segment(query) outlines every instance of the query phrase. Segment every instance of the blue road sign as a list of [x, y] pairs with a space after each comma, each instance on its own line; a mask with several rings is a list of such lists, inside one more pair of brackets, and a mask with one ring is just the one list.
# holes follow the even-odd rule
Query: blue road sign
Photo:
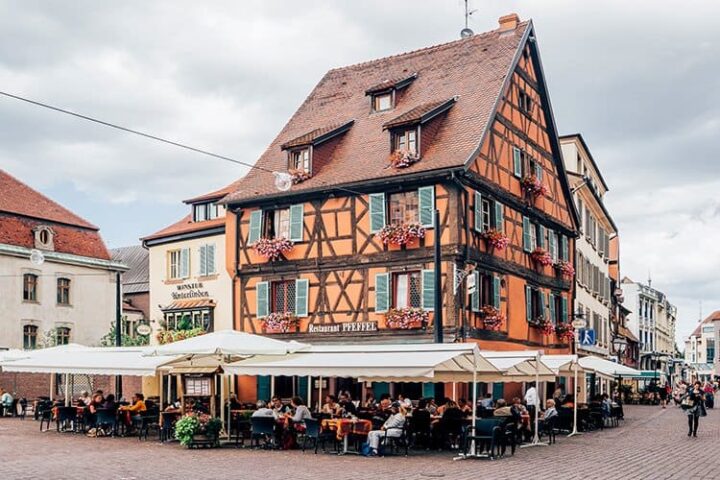
[[580, 329], [579, 334], [579, 344], [583, 346], [594, 346], [596, 342], [596, 333], [594, 329]]

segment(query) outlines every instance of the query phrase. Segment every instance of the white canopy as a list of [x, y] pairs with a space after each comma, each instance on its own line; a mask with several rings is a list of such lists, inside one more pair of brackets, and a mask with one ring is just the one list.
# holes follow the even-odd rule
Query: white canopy
[[628, 377], [639, 376], [640, 372], [638, 370], [607, 360], [593, 356], [588, 356], [579, 358], [579, 364], [586, 370], [607, 377], [614, 378], [619, 376]]
[[[541, 381], [546, 380], [554, 380], [556, 373], [543, 363], [541, 352], [537, 351], [480, 351], [481, 356], [489, 361], [500, 373], [498, 374], [481, 374], [478, 380], [488, 382], [512, 382], [535, 381], [539, 375]], [[539, 363], [537, 361], [538, 357], [541, 359]]]
[[10, 349], [8, 350], [4, 350], [0, 351], [0, 362], [5, 361], [15, 360], [17, 359], [29, 357], [29, 353], [25, 351], [17, 349]]
[[554, 372], [556, 376], [566, 376], [574, 373], [574, 366], [577, 362], [578, 372], [582, 373], [586, 370], [578, 363], [578, 355], [543, 355], [541, 358], [542, 363], [549, 367]]
[[3, 372], [44, 373], [103, 375], [118, 375], [137, 376], [154, 375], [160, 365], [173, 359], [175, 357], [161, 356], [144, 356], [148, 351], [148, 347], [89, 347], [62, 348], [48, 349], [30, 352], [28, 357], [0, 362]]
[[156, 347], [150, 351], [148, 355], [208, 355], [231, 356], [274, 355], [283, 355], [307, 348], [307, 345], [293, 341], [287, 342], [262, 336], [231, 330], [222, 330]]
[[399, 345], [362, 345], [314, 346], [282, 358], [266, 356], [259, 356], [229, 364], [225, 368], [225, 373], [237, 375], [249, 375], [357, 377], [365, 381], [472, 381], [473, 371], [477, 367], [478, 371], [497, 374], [501, 373], [480, 355], [476, 345], [472, 344], [403, 344]]

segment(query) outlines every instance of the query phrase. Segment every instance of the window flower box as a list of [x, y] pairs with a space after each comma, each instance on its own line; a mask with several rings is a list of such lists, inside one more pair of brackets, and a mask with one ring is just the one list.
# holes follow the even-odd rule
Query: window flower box
[[496, 331], [500, 329], [502, 325], [505, 320], [505, 318], [498, 309], [491, 305], [484, 305], [480, 310], [480, 314], [483, 324], [484, 329]]
[[292, 179], [292, 184], [299, 184], [311, 178], [312, 176], [310, 173], [303, 170], [295, 169], [290, 169], [288, 172]]
[[575, 337], [575, 331], [573, 326], [569, 323], [559, 323], [555, 328], [555, 332], [560, 340], [568, 342], [574, 341]]
[[404, 149], [398, 149], [392, 153], [389, 160], [392, 167], [397, 169], [406, 168], [419, 161], [420, 157], [418, 154]]
[[260, 255], [270, 260], [276, 260], [282, 255], [292, 250], [294, 246], [293, 242], [283, 237], [271, 239], [269, 238], [261, 238], [254, 246], [255, 251]]
[[537, 176], [533, 175], [529, 175], [524, 177], [521, 181], [521, 187], [524, 192], [534, 200], [535, 199], [540, 196], [546, 195], [548, 192], [547, 188], [545, 187]]
[[262, 319], [262, 326], [266, 334], [267, 333], [286, 333], [299, 325], [299, 319], [291, 312], [274, 312]]
[[161, 330], [156, 334], [156, 338], [159, 344], [161, 345], [183, 340], [205, 334], [206, 330], [202, 327], [197, 327], [190, 329], [168, 330]]
[[573, 266], [570, 262], [562, 260], [558, 260], [554, 265], [555, 269], [561, 274], [563, 278], [569, 279], [573, 278], [575, 274], [575, 270]]
[[548, 319], [542, 316], [540, 316], [529, 324], [533, 327], [539, 329], [544, 336], [552, 336], [555, 332], [555, 327], [552, 322]]
[[392, 224], [386, 225], [378, 234], [378, 235], [382, 242], [386, 245], [390, 244], [400, 246], [408, 244], [414, 241], [425, 237], [425, 229], [421, 225], [413, 223], [413, 224], [396, 225]]
[[510, 239], [502, 232], [496, 229], [488, 229], [481, 233], [481, 237], [486, 241], [488, 246], [493, 249], [500, 251], [504, 250], [510, 243]]
[[553, 261], [551, 255], [545, 250], [539, 247], [538, 247], [530, 253], [531, 257], [534, 262], [539, 265], [544, 267], [552, 265]]
[[409, 307], [398, 309], [390, 309], [386, 315], [386, 323], [389, 328], [396, 329], [416, 329], [425, 327], [427, 325], [429, 318], [429, 313], [421, 308]]

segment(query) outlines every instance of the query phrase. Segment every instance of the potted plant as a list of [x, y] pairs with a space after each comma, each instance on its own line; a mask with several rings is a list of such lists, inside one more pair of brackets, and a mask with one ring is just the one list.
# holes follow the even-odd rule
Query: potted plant
[[402, 168], [406, 168], [415, 163], [420, 159], [419, 155], [406, 149], [398, 149], [391, 154], [390, 159], [390, 163], [392, 167], [398, 169]]
[[274, 312], [262, 319], [262, 326], [266, 333], [285, 333], [291, 330], [291, 328], [297, 327], [299, 323], [299, 319], [291, 312]]
[[429, 318], [429, 313], [421, 308], [409, 307], [405, 307], [400, 309], [390, 309], [386, 315], [386, 323], [389, 328], [398, 329], [406, 329], [421, 328], [426, 326]]
[[292, 179], [292, 184], [298, 184], [304, 182], [312, 177], [310, 173], [303, 170], [295, 169], [290, 169], [288, 172]]
[[532, 198], [534, 200], [539, 196], [546, 195], [548, 192], [547, 188], [543, 185], [540, 179], [535, 175], [529, 175], [524, 177], [521, 181], [521, 187], [525, 194]]
[[480, 315], [485, 329], [494, 331], [499, 330], [501, 326], [505, 319], [504, 317], [498, 309], [491, 305], [484, 305], [480, 310]]
[[255, 251], [260, 255], [270, 260], [275, 260], [292, 249], [294, 245], [293, 242], [283, 237], [277, 238], [261, 238], [254, 246]]
[[481, 237], [485, 240], [490, 248], [502, 251], [509, 245], [510, 241], [508, 237], [502, 232], [496, 229], [492, 228], [481, 233]]
[[190, 448], [199, 446], [215, 447], [219, 445], [219, 436], [223, 427], [221, 419], [205, 414], [188, 413], [176, 422], [175, 427], [175, 438], [184, 446]]
[[536, 247], [530, 254], [533, 261], [537, 264], [541, 266], [549, 266], [553, 264], [552, 256], [547, 251], [540, 247]]
[[574, 341], [575, 337], [575, 331], [573, 326], [569, 323], [559, 323], [555, 328], [555, 332], [560, 340], [570, 342]]
[[543, 316], [539, 316], [529, 324], [532, 326], [540, 330], [543, 335], [549, 336], [555, 333], [555, 327], [550, 320]]
[[575, 270], [573, 266], [570, 262], [562, 260], [558, 260], [554, 265], [555, 269], [561, 274], [563, 278], [569, 279], [573, 278], [575, 274]]
[[378, 234], [378, 235], [382, 242], [386, 245], [390, 244], [398, 246], [406, 245], [418, 239], [424, 238], [426, 232], [425, 231], [424, 227], [416, 223], [409, 224], [401, 224], [403, 225], [392, 224], [386, 225]]
[[156, 334], [156, 338], [159, 344], [166, 344], [186, 339], [205, 334], [206, 332], [203, 327], [195, 327], [195, 328], [171, 330], [161, 330]]

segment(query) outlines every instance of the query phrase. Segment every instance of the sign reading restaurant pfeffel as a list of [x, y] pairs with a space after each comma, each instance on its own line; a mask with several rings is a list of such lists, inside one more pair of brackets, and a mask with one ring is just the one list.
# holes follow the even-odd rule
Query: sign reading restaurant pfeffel
[[344, 333], [367, 332], [373, 332], [378, 330], [377, 322], [349, 322], [345, 323], [321, 324], [310, 324], [308, 327], [308, 333]]
[[191, 283], [181, 284], [176, 286], [177, 291], [171, 293], [173, 300], [189, 299], [196, 298], [205, 298], [210, 296], [207, 290], [203, 290], [203, 282], [198, 282], [196, 283]]

